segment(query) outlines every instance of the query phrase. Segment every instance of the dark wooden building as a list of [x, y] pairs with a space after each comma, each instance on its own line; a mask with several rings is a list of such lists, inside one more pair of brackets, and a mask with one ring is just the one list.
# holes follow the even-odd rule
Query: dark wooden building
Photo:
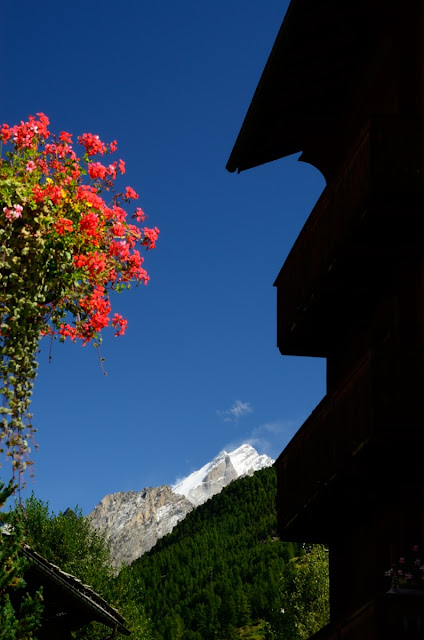
[[424, 4], [423, 0], [321, 0], [292, 0], [226, 168], [241, 171], [299, 151], [303, 160], [317, 166], [328, 182], [276, 279], [278, 346], [282, 354], [323, 357], [327, 360], [327, 394], [277, 460], [279, 525], [281, 536], [288, 540], [322, 542], [329, 545], [331, 623], [315, 636], [321, 640], [350, 639], [355, 640], [424, 638], [424, 590], [390, 592], [385, 572], [410, 545], [422, 545], [424, 562]]

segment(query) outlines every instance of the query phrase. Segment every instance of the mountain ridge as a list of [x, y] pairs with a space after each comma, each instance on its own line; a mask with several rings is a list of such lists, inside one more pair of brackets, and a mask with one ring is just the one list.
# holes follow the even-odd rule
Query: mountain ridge
[[272, 465], [274, 461], [266, 455], [259, 455], [255, 449], [249, 444], [243, 444], [232, 452], [222, 451], [210, 462], [172, 486], [172, 490], [176, 493], [184, 496], [197, 507], [215, 494], [219, 492], [233, 480], [245, 475], [249, 475], [262, 468]]
[[138, 492], [132, 491], [107, 494], [88, 516], [94, 527], [104, 535], [110, 544], [113, 567], [119, 568], [123, 564], [128, 565], [154, 547], [158, 540], [172, 531], [176, 524], [185, 518], [188, 513], [199, 506], [218, 493], [234, 480], [245, 475], [252, 475], [256, 470], [273, 465], [273, 460], [267, 456], [261, 455], [250, 445], [244, 444], [232, 452], [221, 451], [213, 460], [172, 486], [167, 485], [145, 488]]

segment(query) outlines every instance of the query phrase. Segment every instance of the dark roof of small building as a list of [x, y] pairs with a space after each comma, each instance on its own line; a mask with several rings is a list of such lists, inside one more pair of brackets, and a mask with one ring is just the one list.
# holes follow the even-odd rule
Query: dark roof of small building
[[[125, 625], [125, 620], [119, 612], [90, 587], [74, 576], [64, 571], [35, 551], [28, 544], [21, 544], [21, 553], [28, 561], [28, 567], [25, 572], [25, 581], [28, 589], [34, 592], [42, 586], [43, 590], [43, 610], [41, 627], [37, 633], [40, 638], [53, 638], [60, 634], [67, 638], [69, 632], [93, 621], [99, 622], [112, 629], [114, 634], [118, 632], [128, 636], [132, 633]], [[2, 527], [1, 535], [11, 535], [11, 531], [6, 527]]]
[[62, 594], [56, 599], [62, 608], [66, 608], [66, 601], [72, 602], [72, 609], [84, 611], [84, 616], [102, 623], [126, 635], [130, 635], [130, 631], [125, 626], [125, 620], [116, 609], [109, 604], [89, 586], [84, 584], [76, 577], [62, 570], [54, 564], [48, 561], [25, 543], [22, 547], [22, 554], [30, 561], [30, 572], [39, 576], [41, 584], [46, 581], [54, 585], [57, 594]]

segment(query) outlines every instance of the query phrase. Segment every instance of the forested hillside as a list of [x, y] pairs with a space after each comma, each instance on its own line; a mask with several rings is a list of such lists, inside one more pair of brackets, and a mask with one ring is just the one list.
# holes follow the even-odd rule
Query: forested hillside
[[[193, 511], [167, 536], [161, 539], [151, 551], [116, 575], [111, 567], [107, 543], [81, 514], [78, 509], [56, 515], [49, 510], [48, 504], [33, 497], [3, 517], [10, 525], [21, 525], [27, 542], [47, 559], [89, 584], [122, 612], [135, 640], [304, 640], [328, 622], [328, 555], [324, 547], [305, 548], [301, 545], [282, 542], [276, 536], [276, 471], [271, 467], [257, 472], [252, 476], [236, 480], [207, 502]], [[95, 624], [76, 633], [75, 638], [104, 638], [104, 628]]]
[[155, 640], [194, 640], [231, 639], [237, 637], [236, 629], [259, 620], [271, 621], [277, 607], [281, 607], [280, 592], [280, 578], [285, 565], [294, 557], [302, 554], [300, 546], [280, 541], [276, 536], [276, 470], [272, 467], [257, 472], [252, 476], [239, 479], [228, 486], [219, 494], [192, 512], [167, 536], [158, 542], [154, 548], [120, 574], [132, 583], [131, 592], [140, 594], [140, 601], [151, 619]]

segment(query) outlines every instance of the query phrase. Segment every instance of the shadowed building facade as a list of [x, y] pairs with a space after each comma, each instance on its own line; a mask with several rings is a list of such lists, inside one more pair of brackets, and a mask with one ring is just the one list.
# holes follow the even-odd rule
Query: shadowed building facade
[[424, 1], [408, 0], [401, 4], [392, 0], [292, 0], [227, 165], [228, 171], [240, 171], [301, 151], [301, 159], [318, 167], [328, 182], [277, 277], [277, 341], [282, 354], [327, 358], [327, 393], [277, 460], [279, 529], [283, 539], [329, 544], [331, 623], [317, 634], [320, 639], [424, 638], [424, 592], [417, 588], [388, 593], [390, 586], [384, 572], [413, 544], [424, 546], [424, 201]]

